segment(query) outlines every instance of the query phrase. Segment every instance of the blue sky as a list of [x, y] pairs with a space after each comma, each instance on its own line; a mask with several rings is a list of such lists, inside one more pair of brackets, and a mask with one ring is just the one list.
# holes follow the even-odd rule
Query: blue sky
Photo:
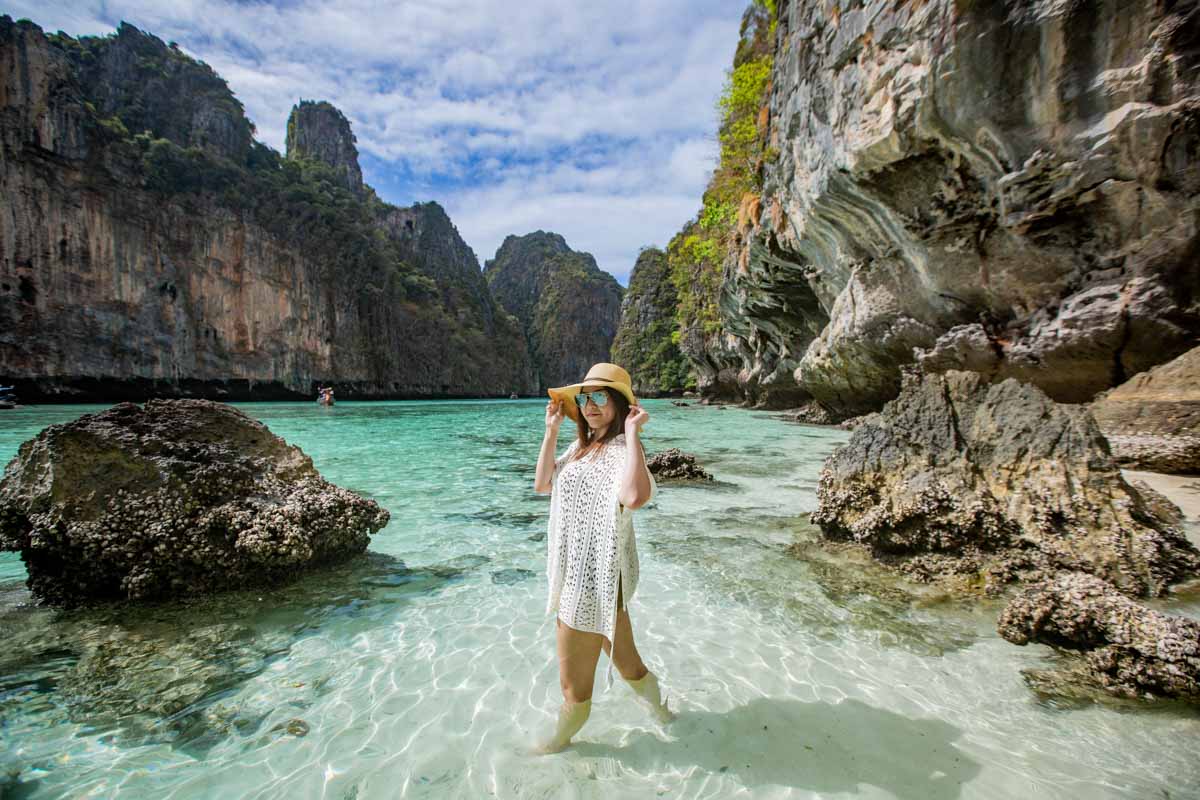
[[228, 82], [257, 126], [259, 138], [282, 152], [287, 115], [297, 99], [329, 100], [353, 123], [365, 177], [385, 200], [401, 205], [432, 199], [442, 203], [483, 264], [506, 236], [540, 229], [560, 232], [574, 249], [589, 252], [625, 285], [640, 246], [663, 245], [696, 211], [717, 156], [715, 102], [733, 55], [744, 0], [484, 0], [368, 2], [364, 0], [302, 0], [275, 4], [229, 0], [83, 0], [54, 3], [7, 0], [2, 8], [15, 18], [28, 17], [50, 32], [60, 29], [73, 35], [110, 33], [122, 19], [169, 41], [213, 66]]

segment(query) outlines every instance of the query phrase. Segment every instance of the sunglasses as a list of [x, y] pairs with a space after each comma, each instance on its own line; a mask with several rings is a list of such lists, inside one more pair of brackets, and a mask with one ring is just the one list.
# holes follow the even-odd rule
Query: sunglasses
[[599, 407], [605, 406], [609, 399], [608, 393], [603, 390], [598, 390], [588, 393], [580, 393], [575, 395], [575, 400], [580, 409], [586, 406], [588, 399], [590, 399]]

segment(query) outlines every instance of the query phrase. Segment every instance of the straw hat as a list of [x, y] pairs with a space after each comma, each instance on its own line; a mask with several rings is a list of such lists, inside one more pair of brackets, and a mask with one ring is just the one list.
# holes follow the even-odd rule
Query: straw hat
[[552, 400], [560, 401], [562, 409], [572, 420], [579, 421], [579, 411], [574, 398], [585, 385], [603, 386], [620, 392], [633, 406], [637, 404], [632, 388], [629, 374], [617, 364], [602, 362], [593, 365], [581, 382], [566, 386], [548, 389], [548, 393]]

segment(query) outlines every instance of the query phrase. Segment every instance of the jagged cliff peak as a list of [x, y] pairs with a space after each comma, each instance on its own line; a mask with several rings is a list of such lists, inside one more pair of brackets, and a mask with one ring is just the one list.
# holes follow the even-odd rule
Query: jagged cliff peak
[[577, 381], [593, 363], [610, 360], [610, 348], [619, 320], [623, 289], [612, 275], [600, 269], [591, 254], [573, 251], [560, 234], [539, 230], [526, 235], [506, 237], [495, 257], [486, 263], [484, 273], [494, 298], [523, 325], [542, 389]]
[[292, 109], [287, 125], [286, 154], [289, 159], [304, 158], [313, 159], [327, 164], [342, 175], [346, 185], [351, 191], [361, 194], [364, 190], [355, 137], [349, 121], [341, 111], [327, 101], [300, 100]]
[[521, 236], [511, 234], [506, 237], [497, 252], [495, 259], [489, 260], [488, 265], [494, 261], [500, 262], [512, 257], [515, 252], [529, 252], [539, 250], [546, 250], [559, 253], [569, 253], [573, 252], [562, 235], [557, 233], [538, 230]]

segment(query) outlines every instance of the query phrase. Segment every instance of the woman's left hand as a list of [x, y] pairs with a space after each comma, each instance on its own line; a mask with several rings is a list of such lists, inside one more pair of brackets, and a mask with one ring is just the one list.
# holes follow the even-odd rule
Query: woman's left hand
[[648, 422], [649, 415], [641, 405], [631, 405], [627, 416], [625, 420], [625, 432], [628, 437], [638, 436], [641, 426]]

